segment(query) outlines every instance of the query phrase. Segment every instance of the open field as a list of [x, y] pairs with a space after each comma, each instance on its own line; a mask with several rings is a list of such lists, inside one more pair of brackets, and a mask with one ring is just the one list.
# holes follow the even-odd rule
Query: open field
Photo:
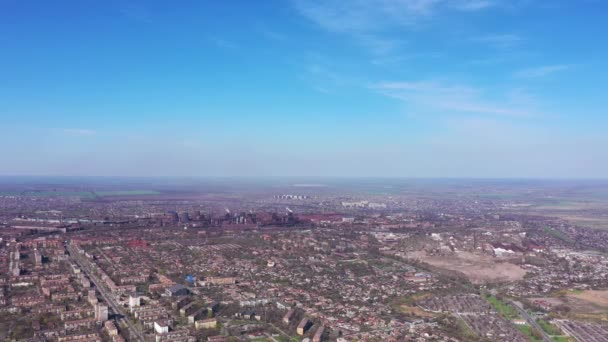
[[520, 317], [520, 316], [516, 309], [493, 296], [489, 295], [484, 298], [504, 317], [508, 319], [515, 319]]
[[539, 298], [533, 298], [535, 299], [539, 299], [549, 303], [553, 306], [563, 305], [569, 307], [570, 309], [569, 315], [573, 317], [591, 319], [603, 319], [608, 318], [608, 290], [599, 291], [591, 290], [586, 291], [569, 291], [558, 296]]
[[395, 300], [392, 304], [393, 309], [397, 311], [407, 315], [426, 318], [435, 317], [436, 315], [430, 312], [426, 311], [415, 305], [415, 301], [420, 301], [426, 298], [432, 297], [432, 294], [428, 293], [423, 293], [421, 294], [416, 294], [409, 297], [405, 297]]
[[98, 191], [94, 192], [95, 195], [103, 197], [108, 196], [139, 196], [152, 195], [156, 195], [160, 194], [160, 192], [152, 190], [120, 190], [116, 191]]
[[25, 191], [0, 191], [0, 196], [13, 196], [36, 197], [75, 197], [92, 199], [98, 197], [109, 197], [132, 196], [143, 196], [158, 195], [162, 193], [154, 190], [126, 190], [104, 191], [77, 191], [63, 190], [59, 191], [49, 190], [29, 190]]
[[587, 290], [589, 291], [576, 292], [572, 292], [566, 296], [572, 298], [593, 304], [596, 307], [600, 308], [605, 311], [608, 310], [608, 290], [596, 291], [598, 290]]
[[436, 267], [453, 271], [457, 271], [463, 274], [473, 283], [477, 284], [497, 282], [506, 282], [522, 280], [527, 271], [514, 264], [506, 262], [496, 262], [492, 257], [484, 255], [479, 255], [467, 252], [457, 252], [449, 256], [429, 256], [425, 251], [408, 252], [408, 257], [422, 261]]
[[0, 196], [18, 196], [41, 197], [72, 197], [91, 198], [95, 197], [93, 193], [89, 191], [60, 191], [44, 190], [38, 191], [32, 190], [30, 191], [0, 191]]
[[432, 318], [437, 316], [433, 314], [422, 309], [418, 307], [405, 305], [401, 305], [398, 307], [398, 311], [406, 315], [419, 317], [426, 318]]
[[535, 342], [542, 342], [542, 339], [537, 337], [533, 332], [533, 328], [528, 325], [520, 325], [516, 326], [518, 330], [522, 332], [530, 341]]
[[544, 231], [548, 234], [553, 236], [556, 238], [568, 243], [575, 243], [575, 241], [570, 238], [563, 233], [557, 230], [549, 228], [545, 228]]

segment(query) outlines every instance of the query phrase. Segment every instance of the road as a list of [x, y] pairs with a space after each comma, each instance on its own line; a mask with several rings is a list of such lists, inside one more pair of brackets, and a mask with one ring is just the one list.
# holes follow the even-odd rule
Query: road
[[[126, 318], [126, 316], [121, 307], [116, 302], [113, 295], [107, 291], [105, 287], [101, 285], [101, 281], [91, 272], [89, 260], [87, 260], [71, 246], [67, 246], [71, 258], [87, 275], [113, 312]], [[126, 323], [130, 333], [130, 337], [136, 337], [139, 341], [144, 342], [145, 340], [143, 334], [127, 319], [122, 319]]]
[[511, 301], [510, 304], [517, 309], [519, 313], [530, 325], [532, 327], [540, 332], [543, 336], [543, 341], [546, 342], [553, 342], [553, 340], [550, 335], [547, 334], [533, 318], [522, 308], [516, 303]]

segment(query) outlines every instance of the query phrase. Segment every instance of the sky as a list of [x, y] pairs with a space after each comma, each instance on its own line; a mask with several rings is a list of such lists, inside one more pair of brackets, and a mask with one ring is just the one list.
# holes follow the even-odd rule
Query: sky
[[250, 176], [541, 178], [608, 178], [608, 43], [608, 3], [602, 0], [315, 0], [214, 1], [90, 0], [0, 0], [0, 175], [117, 176]]

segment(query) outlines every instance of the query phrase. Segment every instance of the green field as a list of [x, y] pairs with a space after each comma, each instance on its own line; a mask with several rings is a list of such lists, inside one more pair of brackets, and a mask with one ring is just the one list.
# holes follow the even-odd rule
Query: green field
[[113, 196], [135, 196], [152, 195], [156, 195], [160, 194], [160, 192], [152, 190], [120, 190], [116, 191], [98, 191], [93, 193], [98, 196], [102, 197]]
[[576, 242], [562, 233], [554, 229], [548, 227], [544, 229], [545, 233], [546, 233], [552, 236], [565, 242], [572, 244]]
[[478, 337], [476, 333], [470, 329], [470, 328], [462, 318], [458, 317], [458, 322], [457, 320], [459, 330], [463, 338], [472, 340]]
[[556, 327], [551, 324], [545, 320], [541, 319], [538, 319], [537, 322], [546, 333], [550, 335], [561, 335], [561, 331]]
[[56, 191], [48, 190], [34, 191], [28, 190], [26, 191], [0, 191], [0, 196], [12, 196], [35, 197], [71, 197], [88, 198], [90, 199], [98, 197], [119, 196], [134, 196], [157, 195], [161, 193], [153, 190], [127, 190], [105, 191]]
[[528, 325], [518, 325], [517, 328], [519, 330], [533, 342], [542, 342], [542, 339], [540, 339], [533, 334], [533, 329]]
[[504, 317], [509, 320], [513, 319], [520, 318], [520, 317], [516, 309], [495, 297], [490, 295], [486, 295], [485, 297], [488, 302]]
[[70, 197], [93, 198], [94, 196], [93, 192], [83, 191], [0, 191], [0, 196], [16, 196], [39, 197]]

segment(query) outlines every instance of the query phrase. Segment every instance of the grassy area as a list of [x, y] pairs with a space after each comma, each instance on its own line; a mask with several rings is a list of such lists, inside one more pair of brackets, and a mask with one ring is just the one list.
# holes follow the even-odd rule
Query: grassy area
[[300, 339], [296, 337], [276, 336], [275, 339], [281, 342], [300, 342]]
[[541, 342], [543, 341], [542, 338], [538, 338], [533, 332], [533, 328], [532, 328], [528, 325], [517, 325], [517, 329], [519, 330], [533, 342]]
[[460, 318], [458, 318], [458, 326], [460, 334], [462, 337], [468, 340], [473, 340], [477, 338], [477, 336], [474, 331], [470, 330], [472, 329], [467, 325], [465, 321]]
[[16, 196], [39, 197], [72, 197], [91, 198], [95, 197], [93, 193], [88, 191], [0, 191], [0, 196]]
[[72, 197], [89, 198], [113, 196], [133, 196], [156, 195], [160, 194], [160, 192], [152, 190], [127, 190], [105, 191], [99, 191], [95, 192], [91, 191], [55, 191], [49, 190], [33, 191], [0, 191], [0, 196], [16, 196], [39, 197]]
[[550, 335], [562, 335], [562, 333], [560, 329], [547, 321], [542, 319], [537, 320], [537, 322], [546, 333]]
[[282, 336], [279, 336], [275, 337], [276, 340], [280, 342], [290, 342], [290, 339], [288, 337]]
[[415, 305], [416, 302], [432, 296], [433, 296], [433, 294], [429, 292], [419, 292], [408, 296], [396, 298], [393, 302], [394, 307], [398, 307], [402, 305], [406, 305], [411, 306]]
[[490, 295], [486, 295], [485, 297], [488, 302], [504, 317], [509, 320], [515, 319], [520, 317], [516, 309], [495, 297]]
[[544, 232], [552, 236], [565, 242], [572, 244], [576, 242], [561, 232], [551, 228], [546, 227], [545, 229], [544, 227]]
[[573, 340], [566, 336], [554, 336], [552, 337], [553, 341], [558, 342], [570, 342]]

